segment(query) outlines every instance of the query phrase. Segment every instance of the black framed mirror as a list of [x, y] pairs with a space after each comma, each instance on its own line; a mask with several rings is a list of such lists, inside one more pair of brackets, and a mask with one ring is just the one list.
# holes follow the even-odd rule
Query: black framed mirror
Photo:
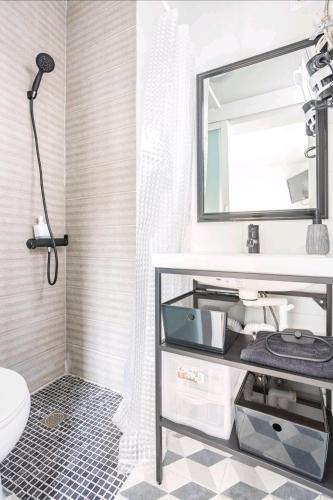
[[[305, 64], [315, 52], [315, 40], [304, 40], [268, 52], [202, 73], [197, 75], [197, 195], [198, 221], [276, 220], [291, 219], [312, 219], [318, 209], [323, 219], [328, 217], [328, 178], [327, 109], [316, 110], [316, 136], [312, 137], [306, 134], [305, 116], [302, 107], [305, 102], [311, 98]], [[305, 151], [310, 148], [315, 153], [306, 158]]]

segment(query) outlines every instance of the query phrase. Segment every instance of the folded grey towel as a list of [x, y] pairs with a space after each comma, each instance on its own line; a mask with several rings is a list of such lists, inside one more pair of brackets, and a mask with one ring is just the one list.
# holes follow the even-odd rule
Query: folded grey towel
[[[241, 351], [241, 359], [246, 361], [289, 371], [305, 375], [324, 378], [333, 378], [333, 358], [329, 361], [320, 363], [296, 359], [285, 358], [272, 354], [267, 350], [265, 345], [267, 336], [272, 332], [258, 332], [256, 340], [246, 348]], [[328, 346], [321, 342], [315, 342], [311, 344], [298, 344], [283, 341], [278, 335], [269, 339], [269, 344], [273, 350], [282, 354], [294, 355], [316, 359], [321, 359], [328, 355]], [[329, 337], [324, 338], [333, 346], [333, 338]]]

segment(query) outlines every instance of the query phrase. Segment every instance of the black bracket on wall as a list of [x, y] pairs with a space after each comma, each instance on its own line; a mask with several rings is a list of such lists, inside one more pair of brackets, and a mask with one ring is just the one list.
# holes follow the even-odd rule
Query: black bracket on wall
[[[32, 238], [27, 240], [26, 244], [29, 250], [30, 249], [34, 249], [42, 247], [52, 247], [53, 245], [52, 240], [49, 238], [42, 238], [38, 239]], [[56, 238], [54, 239], [56, 247], [64, 246], [68, 246], [68, 235], [64, 235], [64, 237], [62, 238]]]

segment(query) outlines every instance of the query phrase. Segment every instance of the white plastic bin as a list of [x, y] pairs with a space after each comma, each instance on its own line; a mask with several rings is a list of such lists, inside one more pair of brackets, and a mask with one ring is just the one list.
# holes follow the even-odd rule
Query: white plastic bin
[[162, 352], [162, 412], [163, 416], [176, 422], [197, 428], [210, 435], [224, 439], [229, 439], [234, 421], [234, 400], [246, 372], [206, 361], [170, 353]]

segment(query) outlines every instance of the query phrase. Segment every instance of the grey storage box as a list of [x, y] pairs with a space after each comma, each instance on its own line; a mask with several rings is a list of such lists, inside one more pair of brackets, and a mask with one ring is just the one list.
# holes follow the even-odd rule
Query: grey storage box
[[[236, 430], [240, 449], [258, 456], [315, 479], [322, 480], [324, 475], [329, 439], [329, 427], [321, 389], [304, 384], [288, 381], [282, 381], [284, 389], [288, 392], [297, 394], [297, 399], [288, 403], [288, 407], [283, 409], [273, 406], [266, 393], [253, 392], [250, 401], [247, 386], [248, 377], [255, 375], [247, 373], [241, 388], [235, 401]], [[278, 379], [270, 378], [273, 382]]]
[[214, 352], [225, 353], [229, 348], [238, 335], [238, 329], [240, 332], [244, 318], [244, 307], [237, 296], [218, 293], [211, 293], [207, 294], [197, 293], [193, 291], [173, 299], [162, 304], [162, 313], [165, 336], [167, 342], [184, 346], [188, 346]]

